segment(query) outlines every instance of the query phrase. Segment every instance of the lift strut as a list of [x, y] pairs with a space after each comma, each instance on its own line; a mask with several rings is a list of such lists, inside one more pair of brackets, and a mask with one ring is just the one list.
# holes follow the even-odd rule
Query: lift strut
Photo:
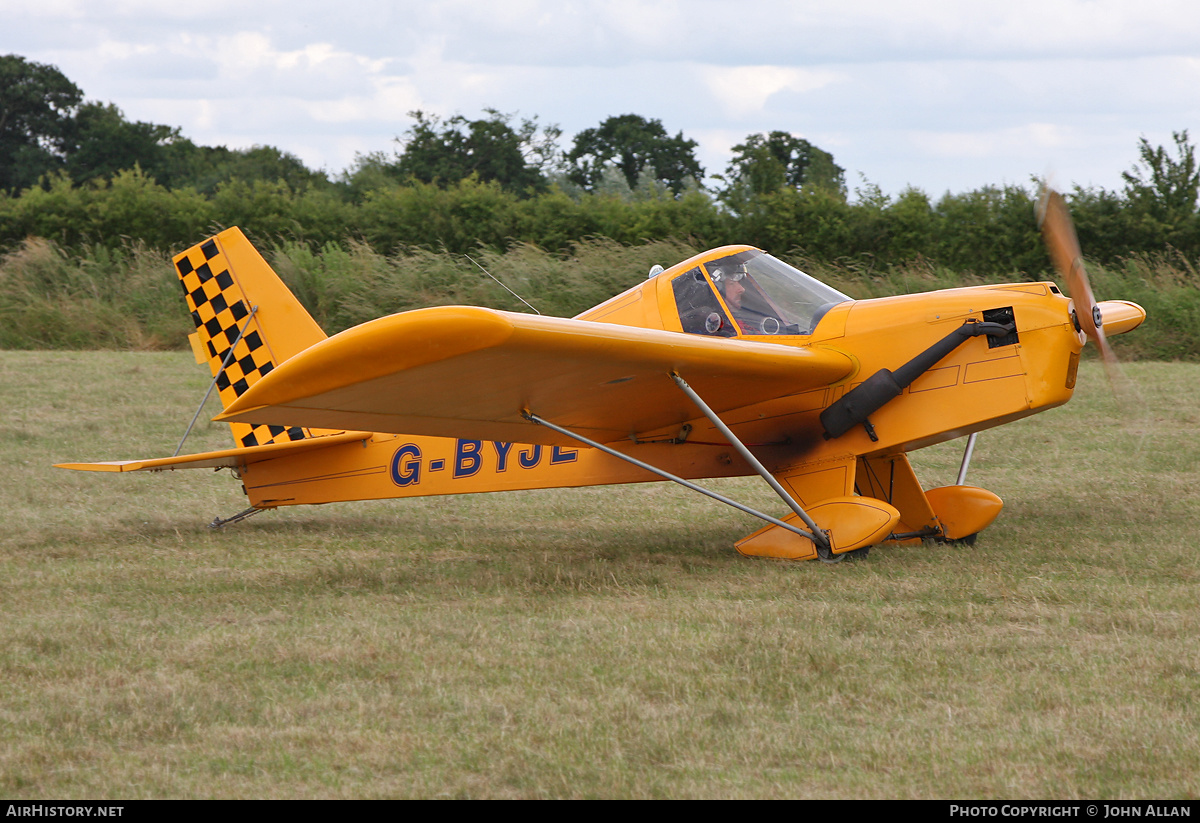
[[546, 420], [527, 409], [522, 412], [523, 417], [533, 423], [544, 426], [565, 436], [617, 458], [772, 524], [781, 527], [813, 541], [822, 557], [832, 556], [829, 538], [749, 450], [712, 410], [678, 374], [672, 373], [671, 377], [730, 443], [809, 528], [809, 532], [766, 514], [678, 476], [590, 439], [580, 434]]
[[679, 374], [672, 373], [672, 378], [675, 382], [730, 443], [776, 493], [797, 515], [809, 528], [814, 536], [813, 541], [819, 547], [829, 550], [830, 546], [828, 538], [814, 521], [729, 428], [686, 382]]

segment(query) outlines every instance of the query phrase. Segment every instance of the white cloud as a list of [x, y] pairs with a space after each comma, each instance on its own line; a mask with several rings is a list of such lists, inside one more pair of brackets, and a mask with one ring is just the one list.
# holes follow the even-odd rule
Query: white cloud
[[825, 69], [814, 70], [781, 66], [706, 66], [701, 71], [707, 86], [727, 114], [736, 118], [761, 111], [772, 96], [781, 91], [803, 93], [823, 88], [843, 79], [840, 73]]
[[908, 139], [916, 151], [951, 162], [961, 159], [984, 158], [1000, 155], [1017, 155], [1029, 153], [1030, 149], [1044, 153], [1059, 150], [1065, 146], [1078, 145], [1081, 139], [1073, 130], [1049, 123], [1033, 123], [992, 131], [966, 132], [938, 131], [913, 131], [908, 134]]
[[352, 123], [372, 120], [396, 123], [408, 120], [408, 112], [421, 108], [421, 100], [412, 83], [406, 78], [391, 78], [385, 77], [374, 80], [372, 95], [303, 103], [304, 109], [314, 121], [333, 123]]
[[1114, 186], [1135, 158], [1138, 136], [1165, 143], [1172, 130], [1190, 128], [1200, 137], [1200, 62], [1194, 36], [1200, 29], [1200, 4], [1189, 0], [915, 0], [903, 3], [878, 0], [700, 0], [389, 0], [212, 0], [200, 6], [148, 0], [6, 0], [0, 50], [57, 65], [93, 99], [116, 103], [130, 118], [177, 125], [196, 142], [240, 146], [267, 143], [298, 154], [309, 164], [340, 171], [361, 151], [387, 150], [413, 109], [475, 117], [486, 106], [563, 125], [569, 136], [614, 114], [639, 113], [700, 142], [700, 160], [710, 171], [724, 168], [730, 148], [751, 133], [779, 129], [804, 136], [833, 153], [852, 182], [859, 171], [891, 192], [909, 183], [934, 191], [1022, 180], [1055, 164], [1064, 177]]

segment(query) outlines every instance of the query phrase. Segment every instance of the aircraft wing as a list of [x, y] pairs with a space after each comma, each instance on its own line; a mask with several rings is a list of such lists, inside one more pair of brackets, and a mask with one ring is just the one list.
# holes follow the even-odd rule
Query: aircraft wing
[[437, 307], [398, 314], [372, 321], [322, 341], [282, 363], [246, 391], [215, 420], [439, 436], [556, 445], [572, 441], [522, 418], [523, 409], [603, 443], [695, 420], [700, 413], [669, 376], [677, 371], [718, 413], [821, 387], [846, 377], [854, 367], [849, 357], [836, 351], [702, 336], [594, 322], [511, 313], [472, 307]]

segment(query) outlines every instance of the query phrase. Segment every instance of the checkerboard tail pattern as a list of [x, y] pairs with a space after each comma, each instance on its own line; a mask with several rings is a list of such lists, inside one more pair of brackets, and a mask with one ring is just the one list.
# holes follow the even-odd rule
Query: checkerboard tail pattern
[[[257, 315], [252, 317], [252, 307], [234, 273], [217, 237], [200, 244], [180, 255], [175, 260], [178, 276], [202, 346], [207, 351], [209, 364], [224, 408], [277, 366]], [[230, 425], [237, 445], [244, 447], [294, 441], [311, 435], [300, 427], [234, 423]]]

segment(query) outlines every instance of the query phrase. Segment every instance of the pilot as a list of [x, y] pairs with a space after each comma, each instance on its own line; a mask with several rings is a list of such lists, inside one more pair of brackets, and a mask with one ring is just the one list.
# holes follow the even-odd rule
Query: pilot
[[742, 298], [746, 291], [746, 286], [743, 281], [748, 275], [745, 263], [738, 263], [726, 269], [716, 269], [712, 272], [713, 278], [733, 315], [734, 319], [742, 333], [755, 334], [759, 333], [751, 315], [742, 307]]

